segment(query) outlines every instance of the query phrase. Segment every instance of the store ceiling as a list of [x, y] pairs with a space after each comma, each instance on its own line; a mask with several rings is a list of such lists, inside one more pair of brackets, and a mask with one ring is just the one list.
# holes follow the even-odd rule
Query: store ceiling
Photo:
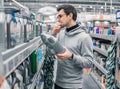
[[[65, 4], [71, 4], [75, 6], [76, 7], [78, 12], [92, 12], [99, 13], [97, 12], [105, 13], [109, 14], [117, 12], [115, 11], [119, 9], [120, 9], [120, 0], [15, 0], [18, 2], [25, 6], [26, 6], [36, 13], [39, 9], [45, 6], [50, 6], [57, 7], [58, 5]], [[6, 6], [11, 5], [8, 3], [12, 3], [12, 2], [11, 0], [4, 0]]]

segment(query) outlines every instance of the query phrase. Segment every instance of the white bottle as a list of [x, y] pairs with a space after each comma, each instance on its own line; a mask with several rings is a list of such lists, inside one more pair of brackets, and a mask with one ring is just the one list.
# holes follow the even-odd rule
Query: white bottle
[[46, 44], [46, 46], [47, 46], [54, 50], [56, 54], [59, 53], [64, 53], [65, 51], [65, 49], [63, 47], [54, 36], [48, 34], [42, 33], [41, 36], [41, 38], [44, 44]]

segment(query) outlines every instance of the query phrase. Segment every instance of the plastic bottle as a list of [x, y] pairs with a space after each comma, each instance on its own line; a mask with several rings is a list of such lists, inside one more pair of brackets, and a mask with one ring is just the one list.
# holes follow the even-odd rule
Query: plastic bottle
[[37, 51], [35, 50], [31, 55], [31, 71], [34, 75], [37, 71]]
[[111, 30], [109, 26], [108, 29], [108, 30], [107, 34], [110, 35], [111, 34]]
[[42, 33], [41, 36], [41, 38], [44, 44], [45, 44], [50, 48], [54, 50], [56, 54], [59, 53], [64, 53], [65, 51], [65, 49], [63, 47], [54, 36], [48, 34]]
[[38, 51], [37, 55], [39, 63], [40, 62], [42, 61], [42, 48], [39, 48]]
[[100, 34], [100, 28], [98, 26], [96, 29], [96, 34]]

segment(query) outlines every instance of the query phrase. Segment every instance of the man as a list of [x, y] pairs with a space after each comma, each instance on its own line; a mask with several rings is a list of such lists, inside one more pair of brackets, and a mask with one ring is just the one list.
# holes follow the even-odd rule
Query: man
[[61, 54], [56, 54], [56, 55], [58, 59], [57, 69], [57, 73], [55, 85], [55, 89], [82, 89], [83, 77], [83, 69], [91, 66], [92, 62], [91, 62], [93, 58], [93, 48], [92, 41], [91, 37], [87, 34], [85, 32], [81, 27], [81, 26], [76, 23], [77, 15], [76, 9], [71, 5], [62, 5], [57, 8], [58, 14], [57, 19], [58, 23], [57, 26], [53, 27], [52, 32], [53, 35], [57, 35], [58, 37], [59, 42], [64, 46], [65, 50], [65, 52]]

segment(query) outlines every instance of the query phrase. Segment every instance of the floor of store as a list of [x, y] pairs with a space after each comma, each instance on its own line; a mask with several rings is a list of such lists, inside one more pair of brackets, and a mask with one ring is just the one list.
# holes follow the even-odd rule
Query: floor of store
[[90, 74], [85, 74], [83, 86], [83, 89], [101, 89], [99, 87], [95, 82], [89, 75]]

